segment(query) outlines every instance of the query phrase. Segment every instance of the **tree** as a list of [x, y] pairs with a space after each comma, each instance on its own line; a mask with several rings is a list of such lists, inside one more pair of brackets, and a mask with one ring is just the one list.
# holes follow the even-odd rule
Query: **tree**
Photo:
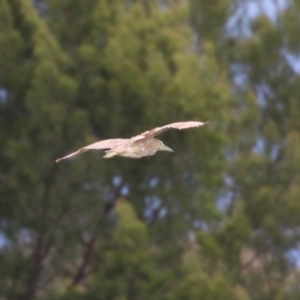
[[[1, 0], [3, 21], [1, 57], [12, 56], [4, 60], [0, 84], [4, 97], [1, 108], [2, 178], [0, 207], [3, 242], [1, 257], [3, 264], [1, 296], [10, 299], [52, 298], [54, 294], [69, 297], [68, 288], [75, 291], [94, 279], [91, 297], [99, 297], [99, 290], [106, 291], [102, 297], [110, 293], [109, 284], [121, 284], [118, 296], [123, 297], [122, 276], [113, 283], [96, 280], [110, 272], [132, 256], [130, 248], [104, 250], [116, 244], [123, 245], [113, 218], [115, 204], [120, 197], [127, 197], [135, 208], [138, 218], [149, 225], [149, 244], [159, 249], [154, 256], [142, 246], [140, 259], [144, 264], [140, 268], [150, 279], [149, 286], [137, 287], [135, 297], [147, 294], [157, 284], [162, 284], [166, 295], [172, 298], [171, 286], [176, 283], [176, 275], [168, 288], [164, 278], [156, 282], [159, 261], [164, 273], [169, 274], [182, 251], [182, 245], [198, 222], [212, 223], [220, 218], [215, 205], [225, 166], [221, 148], [225, 140], [225, 133], [210, 128], [182, 134], [175, 132], [168, 134], [165, 139], [177, 152], [174, 156], [159, 155], [139, 161], [120, 159], [104, 161], [97, 153], [87, 154], [72, 162], [56, 165], [53, 161], [60, 155], [95, 140], [117, 136], [130, 136], [149, 128], [172, 121], [192, 119], [208, 120], [213, 116], [216, 121], [211, 128], [220, 128], [226, 118], [224, 111], [230, 102], [230, 93], [226, 73], [216, 60], [213, 44], [207, 43], [201, 58], [191, 50], [192, 33], [187, 25], [188, 5], [172, 5], [164, 12], [156, 2], [126, 4], [122, 1], [38, 1], [35, 8], [29, 0], [13, 1]], [[92, 268], [98, 258], [112, 255], [112, 261], [106, 265], [102, 275]], [[135, 230], [129, 230], [127, 239], [135, 241]], [[145, 279], [136, 284], [146, 285]]]
[[[232, 227], [231, 234], [227, 230], [219, 236], [225, 251], [227, 260], [232, 268], [232, 250], [237, 249], [233, 257], [237, 259], [240, 252], [243, 260], [236, 264], [238, 279], [247, 290], [252, 299], [277, 299], [284, 289], [286, 297], [291, 292], [287, 278], [297, 276], [294, 269], [295, 263], [290, 261], [290, 252], [299, 250], [299, 219], [295, 217], [299, 214], [299, 185], [298, 180], [299, 166], [298, 159], [299, 139], [299, 103], [297, 95], [299, 94], [299, 75], [294, 66], [297, 62], [296, 58], [299, 53], [299, 42], [295, 35], [299, 27], [298, 17], [299, 5], [297, 1], [287, 1], [281, 8], [275, 0], [273, 4], [274, 14], [270, 15], [268, 11], [263, 11], [264, 3], [257, 3], [258, 12], [256, 16], [247, 15], [247, 1], [242, 1], [231, 7], [236, 9], [231, 22], [235, 19], [235, 26], [231, 26], [227, 36], [219, 40], [222, 52], [218, 51], [220, 60], [230, 68], [234, 90], [237, 102], [236, 114], [231, 126], [232, 140], [227, 150], [228, 164], [226, 199], [230, 223], [240, 215], [244, 216]], [[200, 16], [197, 24], [203, 24], [200, 30], [195, 27], [199, 35], [205, 30], [205, 16], [194, 11], [194, 15]], [[239, 242], [237, 232], [244, 238]], [[251, 234], [247, 237], [250, 224]], [[232, 242], [223, 244], [228, 239]], [[193, 1], [199, 4], [204, 1]], [[226, 47], [228, 51], [222, 50]], [[239, 243], [239, 247], [234, 246]]]
[[[278, 9], [273, 17], [261, 11], [255, 16], [247, 16], [248, 1], [123, 1], [119, 0], [59, 1], [0, 0], [0, 177], [0, 299], [192, 299], [233, 299], [237, 300], [296, 299], [299, 294], [298, 281], [299, 273], [290, 257], [299, 247], [299, 100], [299, 77], [295, 65], [299, 54], [298, 27], [299, 5], [295, 0]], [[184, 132], [167, 132], [162, 139], [176, 151], [174, 155], [162, 153], [139, 160], [119, 158], [104, 160], [99, 153], [90, 152], [57, 165], [54, 159], [84, 145], [101, 139], [132, 136], [147, 129], [175, 121], [192, 120], [211, 121], [209, 126]]]

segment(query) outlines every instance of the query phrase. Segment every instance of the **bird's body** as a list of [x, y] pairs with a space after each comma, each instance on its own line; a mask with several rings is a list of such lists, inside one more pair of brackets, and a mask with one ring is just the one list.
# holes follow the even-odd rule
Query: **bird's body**
[[[159, 140], [154, 138], [148, 138], [150, 139], [142, 140], [138, 140], [133, 142], [129, 142], [126, 146], [124, 145], [119, 146], [111, 150], [106, 151], [104, 158], [110, 158], [117, 155], [120, 156], [132, 158], [140, 158], [146, 156], [151, 156], [155, 154], [158, 150], [163, 150], [158, 148], [165, 146], [162, 141]], [[167, 148], [165, 148], [165, 151], [167, 151]], [[172, 151], [171, 147], [170, 150], [168, 151]], [[153, 147], [154, 145], [155, 143], [155, 147]]]
[[66, 159], [90, 150], [108, 149], [105, 154], [103, 158], [110, 158], [116, 156], [120, 156], [132, 158], [140, 158], [146, 156], [150, 156], [154, 155], [158, 151], [166, 151], [173, 152], [173, 150], [165, 145], [163, 142], [153, 137], [165, 131], [172, 129], [176, 129], [180, 130], [189, 128], [203, 126], [209, 122], [187, 121], [189, 122], [179, 122], [168, 124], [164, 126], [155, 128], [149, 131], [144, 132], [141, 134], [133, 137], [129, 139], [111, 139], [100, 141], [84, 147], [64, 157], [57, 159], [56, 162]]

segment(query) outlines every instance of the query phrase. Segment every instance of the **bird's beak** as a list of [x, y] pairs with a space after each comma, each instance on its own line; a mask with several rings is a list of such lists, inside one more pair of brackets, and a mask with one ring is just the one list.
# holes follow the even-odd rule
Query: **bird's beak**
[[173, 152], [175, 151], [169, 147], [165, 145], [164, 144], [160, 150], [164, 151]]

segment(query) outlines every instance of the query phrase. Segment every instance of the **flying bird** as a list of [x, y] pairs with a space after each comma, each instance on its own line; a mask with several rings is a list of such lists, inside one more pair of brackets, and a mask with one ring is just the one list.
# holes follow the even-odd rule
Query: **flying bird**
[[177, 122], [165, 125], [161, 127], [157, 127], [148, 131], [142, 133], [129, 139], [119, 139], [121, 138], [103, 140], [89, 145], [79, 149], [79, 150], [56, 160], [57, 163], [62, 160], [67, 159], [85, 152], [91, 150], [103, 150], [108, 149], [105, 153], [104, 158], [110, 158], [116, 156], [120, 156], [132, 158], [140, 158], [146, 156], [150, 156], [154, 155], [158, 151], [164, 151], [175, 152], [161, 141], [153, 137], [171, 129], [183, 130], [184, 129], [202, 126], [210, 122], [186, 121], [188, 122]]

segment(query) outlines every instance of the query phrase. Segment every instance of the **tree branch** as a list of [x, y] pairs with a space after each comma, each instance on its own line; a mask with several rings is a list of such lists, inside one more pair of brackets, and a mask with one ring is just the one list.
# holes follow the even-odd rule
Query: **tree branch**
[[87, 275], [87, 270], [90, 264], [93, 257], [98, 238], [100, 234], [101, 230], [101, 227], [103, 220], [108, 214], [115, 206], [117, 202], [121, 195], [121, 191], [125, 183], [121, 184], [116, 188], [114, 197], [113, 197], [112, 201], [105, 203], [105, 204], [102, 215], [96, 226], [94, 230], [94, 232], [90, 238], [85, 244], [85, 249], [83, 253], [82, 260], [75, 274], [74, 278], [72, 282], [72, 286], [74, 286], [80, 283]]

